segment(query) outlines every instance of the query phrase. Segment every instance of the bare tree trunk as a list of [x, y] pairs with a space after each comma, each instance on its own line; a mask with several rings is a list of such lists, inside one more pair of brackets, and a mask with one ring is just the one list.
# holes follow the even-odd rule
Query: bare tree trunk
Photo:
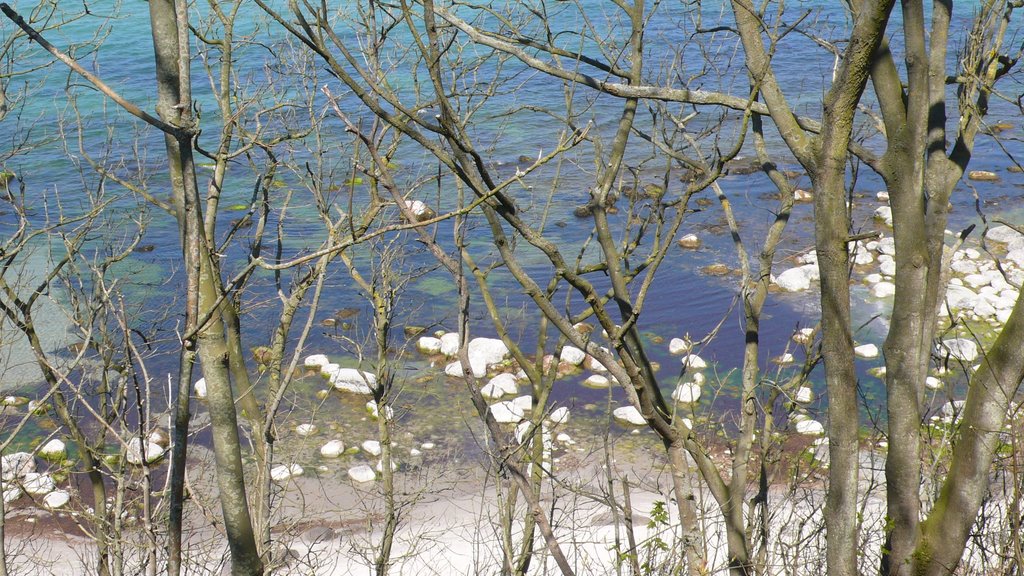
[[[207, 386], [220, 501], [232, 559], [232, 572], [237, 575], [262, 574], [263, 569], [255, 541], [246, 493], [234, 396], [228, 371], [224, 329], [219, 310], [220, 280], [210, 256], [209, 238], [205, 237], [188, 131], [176, 135], [166, 134], [165, 138], [180, 231], [189, 231], [182, 238], [186, 261], [194, 263], [187, 271], [197, 275], [197, 316], [205, 322], [197, 326], [197, 348]], [[174, 0], [155, 0], [150, 3], [150, 13], [156, 59], [158, 95], [157, 110], [164, 121], [179, 128], [188, 128], [192, 124], [187, 41], [183, 42]]]

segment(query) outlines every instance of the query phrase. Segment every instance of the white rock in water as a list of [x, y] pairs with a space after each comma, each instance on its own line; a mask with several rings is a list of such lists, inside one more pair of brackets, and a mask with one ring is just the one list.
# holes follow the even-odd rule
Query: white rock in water
[[1016, 239], [1021, 237], [1021, 234], [1010, 227], [1005, 225], [1000, 225], [990, 228], [985, 234], [985, 238], [992, 241], [1007, 244]]
[[793, 363], [795, 361], [795, 357], [790, 353], [786, 352], [773, 359], [773, 362], [780, 365], [785, 365]]
[[814, 328], [803, 328], [796, 331], [792, 337], [793, 341], [800, 344], [806, 344], [810, 343], [812, 338], [814, 334]]
[[966, 275], [975, 274], [978, 272], [978, 267], [975, 262], [967, 259], [954, 260], [950, 266], [953, 271], [957, 273]]
[[989, 277], [983, 274], [969, 274], [962, 279], [969, 286], [976, 289], [989, 285], [991, 281]]
[[[128, 441], [125, 458], [128, 463], [137, 466], [143, 464], [142, 441], [137, 437], [133, 437]], [[152, 464], [160, 459], [164, 454], [165, 450], [160, 445], [146, 440], [145, 447], [145, 451], [146, 463]]]
[[692, 348], [692, 343], [688, 339], [672, 338], [669, 343], [669, 350], [670, 354], [685, 354], [690, 352]]
[[892, 209], [888, 206], [881, 206], [875, 210], [874, 214], [874, 218], [883, 222], [887, 226], [891, 227], [893, 223]]
[[344, 443], [340, 440], [335, 439], [328, 442], [320, 448], [320, 455], [326, 458], [338, 458], [344, 453], [345, 449]]
[[583, 381], [583, 385], [592, 388], [596, 388], [601, 389], [610, 387], [610, 380], [606, 377], [602, 375], [596, 374], [590, 376]]
[[440, 338], [441, 345], [440, 352], [445, 355], [451, 357], [457, 354], [460, 344], [460, 337], [458, 333], [450, 332], [442, 335]]
[[18, 452], [3, 456], [0, 460], [0, 465], [2, 465], [2, 481], [10, 481], [19, 478], [23, 478], [26, 474], [36, 472], [36, 466], [35, 460], [32, 454], [25, 452]]
[[[584, 367], [592, 371], [597, 372], [607, 372], [608, 368], [605, 366], [595, 358], [591, 356], [588, 356], [584, 363]], [[605, 352], [609, 352], [607, 349], [602, 347], [601, 350]]]
[[677, 240], [677, 244], [682, 248], [687, 249], [695, 249], [700, 248], [701, 244], [701, 239], [695, 234], [691, 233], [685, 235], [681, 237]]
[[570, 414], [568, 407], [559, 407], [552, 411], [548, 418], [551, 423], [557, 425], [565, 424], [569, 419]]
[[811, 277], [808, 273], [808, 266], [801, 266], [786, 270], [776, 277], [775, 282], [777, 286], [783, 290], [790, 292], [806, 291], [810, 288], [811, 282]]
[[506, 373], [502, 373], [493, 378], [481, 389], [481, 393], [488, 399], [497, 399], [507, 395], [515, 395], [518, 391], [518, 383], [514, 375]]
[[24, 493], [19, 486], [11, 484], [4, 484], [2, 488], [2, 497], [5, 504], [8, 504], [17, 500], [22, 497]]
[[632, 406], [624, 406], [615, 409], [612, 414], [614, 419], [616, 420], [621, 424], [626, 424], [634, 426], [646, 426], [647, 422], [636, 408]]
[[854, 347], [854, 352], [857, 357], [868, 359], [875, 358], [879, 355], [879, 350], [876, 345], [869, 343]]
[[980, 298], [975, 304], [972, 310], [979, 318], [989, 318], [995, 316], [997, 312], [997, 310], [994, 305], [987, 301]]
[[892, 282], [883, 281], [875, 284], [869, 290], [872, 296], [876, 298], [886, 298], [895, 295], [895, 286]]
[[421, 352], [427, 354], [436, 354], [441, 352], [442, 346], [442, 342], [440, 339], [433, 337], [420, 337], [417, 342], [417, 349]]
[[465, 375], [461, 364], [458, 360], [450, 363], [446, 365], [444, 369], [444, 373], [448, 376], [455, 378], [461, 378]]
[[340, 391], [366, 395], [373, 393], [371, 387], [376, 386], [376, 376], [371, 373], [351, 368], [339, 368], [330, 378], [330, 382], [333, 387]]
[[497, 422], [502, 423], [517, 423], [524, 418], [524, 412], [521, 407], [517, 405], [514, 401], [506, 401], [494, 404], [489, 407], [491, 413]]
[[940, 412], [942, 422], [951, 423], [960, 417], [966, 405], [966, 401], [962, 400], [953, 400], [946, 404], [944, 404]]
[[802, 386], [797, 391], [795, 398], [795, 402], [802, 404], [808, 404], [814, 401], [815, 397], [815, 393], [813, 391], [810, 387]]
[[533, 403], [532, 396], [528, 395], [525, 395], [517, 397], [511, 401], [514, 405], [524, 413], [532, 411]]
[[889, 195], [888, 191], [880, 191], [876, 193], [876, 199], [881, 202], [886, 202], [886, 204], [889, 200]]
[[806, 265], [817, 265], [818, 261], [816, 250], [813, 248], [797, 256], [796, 261], [801, 264]]
[[559, 358], [560, 362], [565, 362], [574, 366], [580, 366], [586, 358], [586, 352], [572, 346], [564, 346], [560, 352]]
[[882, 260], [880, 258], [880, 263], [879, 270], [883, 275], [893, 277], [896, 273], [896, 265], [894, 260], [888, 260], [890, 259]]
[[22, 481], [22, 487], [27, 494], [36, 495], [44, 495], [56, 489], [56, 484], [52, 477], [48, 474], [42, 474], [33, 472], [25, 475]]
[[416, 222], [421, 222], [433, 218], [436, 214], [433, 209], [432, 209], [423, 202], [419, 200], [405, 200], [404, 202], [406, 207], [411, 213]]
[[[384, 468], [382, 460], [378, 460], [374, 470], [378, 473], [382, 473]], [[398, 467], [396, 463], [392, 459], [391, 464], [391, 472], [397, 471]]]
[[207, 396], [207, 387], [206, 383], [205, 378], [201, 378], [194, 383], [194, 390], [195, 396], [199, 399], [205, 399]]
[[576, 442], [573, 440], [569, 434], [563, 432], [556, 435], [555, 440], [560, 443], [568, 446], [575, 445]]
[[[376, 400], [371, 400], [366, 403], [366, 409], [371, 418], [377, 420], [380, 416], [380, 410]], [[394, 419], [394, 412], [391, 406], [385, 406], [384, 412], [388, 420]]]
[[688, 354], [681, 359], [682, 365], [688, 369], [697, 370], [701, 370], [707, 368], [707, 363], [702, 358], [695, 354]]
[[296, 432], [298, 435], [303, 437], [310, 436], [316, 433], [318, 430], [317, 425], [307, 423], [296, 426]]
[[302, 475], [304, 472], [303, 468], [297, 464], [291, 464], [287, 465], [279, 465], [272, 468], [270, 472], [271, 479], [275, 482], [282, 483], [293, 477]]
[[330, 380], [341, 368], [339, 364], [335, 363], [330, 363], [320, 367], [320, 373], [323, 378]]
[[347, 473], [352, 480], [356, 482], [363, 483], [374, 481], [376, 478], [376, 473], [369, 465], [360, 465], [349, 469]]
[[797, 422], [795, 426], [797, 433], [807, 435], [823, 435], [825, 432], [824, 426], [816, 420], [810, 419]]
[[672, 395], [673, 400], [682, 404], [690, 404], [698, 401], [702, 391], [700, 386], [691, 382], [683, 382], [678, 384]]
[[876, 250], [880, 254], [891, 256], [895, 256], [895, 238], [890, 236], [880, 238], [877, 242]]
[[[504, 342], [498, 339], [486, 338], [476, 338], [469, 342], [467, 353], [473, 377], [480, 378], [486, 376], [488, 367], [500, 363], [509, 355], [509, 351]], [[457, 361], [445, 367], [445, 373], [450, 376], [457, 377], [463, 376], [461, 364]]]
[[972, 340], [964, 338], [955, 338], [942, 341], [937, 352], [941, 357], [947, 354], [951, 357], [966, 362], [972, 362], [978, 358], [979, 353], [977, 343]]
[[70, 500], [70, 495], [67, 491], [61, 490], [56, 490], [43, 497], [43, 505], [50, 510], [63, 508]]
[[330, 363], [330, 362], [327, 356], [323, 354], [315, 354], [307, 356], [304, 360], [304, 366], [308, 368], [320, 368]]
[[955, 309], [971, 307], [972, 308], [978, 297], [978, 294], [969, 288], [960, 285], [950, 284], [947, 289], [945, 300], [950, 309]]
[[1005, 258], [1010, 262], [1011, 262], [1019, 268], [1024, 268], [1024, 248], [1018, 248], [1008, 253]]
[[939, 379], [932, 376], [928, 376], [925, 381], [925, 388], [932, 390], [940, 390], [943, 386], [943, 382]]
[[39, 449], [38, 453], [40, 457], [49, 460], [63, 460], [66, 456], [66, 446], [64, 442], [58, 439], [51, 439]]
[[375, 457], [381, 455], [382, 449], [379, 441], [373, 440], [367, 440], [361, 443], [361, 449], [365, 452]]
[[870, 252], [864, 251], [858, 251], [854, 256], [853, 261], [855, 265], [861, 265], [861, 266], [870, 264], [874, 262], [874, 258]]
[[434, 443], [432, 442], [424, 442], [420, 444], [420, 448], [424, 450], [431, 450], [435, 448], [436, 447]]

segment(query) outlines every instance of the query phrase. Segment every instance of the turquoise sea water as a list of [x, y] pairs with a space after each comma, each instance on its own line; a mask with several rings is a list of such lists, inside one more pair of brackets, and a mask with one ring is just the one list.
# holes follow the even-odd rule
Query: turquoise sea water
[[[98, 193], [113, 204], [90, 246], [100, 256], [113, 243], [126, 242], [140, 224], [146, 225], [142, 243], [153, 251], [138, 252], [112, 270], [127, 297], [130, 314], [152, 337], [152, 369], [156, 374], [173, 369], [173, 338], [180, 319], [180, 254], [174, 221], [110, 181], [102, 181], [83, 159], [86, 154], [162, 199], [168, 195], [160, 134], [141, 125], [56, 63], [9, 79], [8, 98], [23, 97], [23, 104], [0, 123], [0, 162], [23, 179], [28, 203], [38, 219], [52, 213], [58, 199], [69, 213], [84, 210]], [[349, 140], [318, 89], [328, 86], [355, 121], [371, 122], [345, 90], [252, 4], [245, 3], [236, 35], [246, 40], [236, 54], [239, 98], [287, 105], [258, 119], [268, 133], [302, 125], [311, 114], [324, 117], [320, 149], [311, 139], [278, 148], [279, 157], [294, 168], [277, 172], [272, 201], [279, 202], [287, 190], [294, 192], [286, 215], [276, 203], [271, 224], [282, 223], [281, 251], [286, 257], [315, 249], [320, 228], [308, 188], [314, 180], [338, 187], [327, 195], [347, 212], [349, 190], [365, 195], [366, 184], [353, 181]], [[714, 262], [736, 267], [736, 252], [715, 202], [695, 207], [680, 231], [698, 233], [706, 244], [697, 252], [672, 250], [651, 290], [641, 323], [654, 359], [661, 363], [666, 393], [675, 385], [679, 362], [667, 354], [667, 339], [688, 334], [699, 339], [718, 331], [699, 353], [717, 363], [726, 408], [730, 403], [730, 373], [738, 367], [744, 338], [734, 276], [714, 277], [699, 271]], [[492, 88], [495, 94], [481, 106], [470, 129], [486, 159], [503, 178], [514, 174], [522, 156], [533, 158], [548, 151], [564, 126], [538, 108], [562, 115], [571, 101], [578, 125], [592, 124], [593, 133], [607, 138], [621, 112], [621, 103], [577, 86], [573, 92], [512, 60], [490, 63], [458, 84], [468, 90]], [[705, 3], [701, 20], [682, 4], [661, 4], [646, 30], [649, 81], [743, 94], [747, 85], [737, 40], [726, 31], [695, 33], [714, 26], [721, 8]], [[152, 50], [145, 2], [90, 4], [90, 14], [46, 34], [57, 47], [74, 47], [77, 60], [129, 99], [150, 112], [154, 107]], [[595, 173], [595, 148], [582, 145], [560, 164], [538, 171], [513, 192], [534, 223], [544, 219], [547, 231], [570, 256], [584, 249], [591, 230], [571, 212], [586, 201]], [[965, 184], [955, 197], [954, 229], [976, 221], [976, 204], [991, 213], [1021, 214], [1021, 175], [1006, 172], [1006, 150], [1021, 158], [1022, 122], [1014, 99], [1022, 92], [1019, 78], [1010, 78], [1001, 88], [1010, 101], [994, 99], [988, 121], [1013, 124], [1000, 141], [981, 135], [970, 168], [1000, 172], [1001, 182]], [[612, 3], [591, 0], [580, 11], [574, 3], [546, 4], [552, 36], [564, 46], [609, 58], [622, 58], [621, 20]], [[349, 358], [369, 315], [348, 275], [339, 267], [332, 271], [309, 350]], [[817, 117], [834, 59], [805, 36], [793, 32], [781, 43], [774, 62], [797, 112]], [[400, 324], [454, 328], [456, 311], [452, 281], [437, 270], [412, 279], [398, 302]], [[743, 224], [742, 236], [752, 254], [758, 252], [761, 236], [773, 217], [772, 185], [761, 175], [731, 174], [720, 181]], [[788, 348], [793, 329], [816, 322], [816, 295], [773, 293], [765, 309], [762, 334], [764, 364]], [[448, 177], [432, 181], [438, 165], [420, 149], [404, 145], [394, 157], [400, 179], [417, 198], [454, 207], [454, 182]], [[246, 347], [265, 344], [271, 336], [277, 289], [274, 275], [260, 272], [241, 297]], [[228, 222], [245, 214], [264, 157], [257, 155], [252, 163], [242, 158], [231, 165], [224, 193], [221, 234], [228, 232]], [[512, 328], [531, 349], [538, 317], [511, 278], [497, 270], [491, 280]], [[192, 83], [203, 130], [199, 144], [212, 150], [221, 123], [205, 66], [217, 54], [196, 49]], [[424, 80], [420, 67], [401, 62], [409, 38], [396, 31], [398, 40], [375, 53], [391, 66], [386, 82], [410, 98]], [[845, 17], [834, 2], [795, 2], [786, 23], [799, 19], [831, 40], [844, 29]], [[811, 247], [811, 207], [800, 203], [794, 209], [776, 273], [792, 265], [786, 259]], [[651, 160], [651, 147], [635, 136], [626, 157], [640, 184], [663, 182], [665, 160]], [[736, 136], [735, 116], [699, 108], [692, 129], [723, 122], [721, 129], [701, 140], [704, 150], [729, 146]], [[874, 193], [884, 185], [863, 167], [854, 190], [856, 227], [873, 228]], [[36, 45], [19, 46], [10, 64], [11, 70], [27, 70], [49, 61]], [[339, 11], [338, 34], [355, 49], [364, 41], [350, 26], [356, 6], [345, 3]], [[572, 385], [555, 392], [561, 402], [597, 402], [607, 394]], [[858, 326], [879, 313], [886, 303], [870, 300], [860, 286], [856, 289]], [[246, 229], [227, 247], [229, 276], [237, 270], [248, 247]], [[401, 267], [412, 275], [432, 266], [429, 254], [406, 248]], [[324, 327], [318, 322], [346, 308], [361, 309], [348, 330]], [[472, 219], [471, 249], [486, 261], [490, 252], [482, 222]], [[686, 106], [666, 110], [642, 109], [638, 127], [652, 131], [656, 113], [690, 114]], [[857, 340], [880, 343], [885, 321], [876, 320], [859, 330]], [[580, 40], [576, 33], [586, 25], [610, 40], [603, 48]], [[544, 260], [524, 247], [520, 258], [539, 275], [549, 272]], [[473, 309], [476, 335], [493, 336], [479, 303]], [[785, 169], [799, 169], [776, 139], [768, 143]], [[478, 47], [459, 44], [464, 66], [487, 54]], [[878, 381], [864, 374], [866, 397], [881, 398]], [[972, 6], [963, 6], [953, 31], [960, 37]], [[485, 26], [494, 20], [466, 8], [461, 14]], [[679, 170], [669, 172], [669, 193], [680, 193]], [[3, 39], [12, 36], [14, 27], [5, 18], [0, 25]], [[441, 238], [451, 238], [451, 224], [445, 222], [436, 229]], [[194, 21], [201, 30], [206, 11], [197, 7]], [[369, 266], [367, 252], [356, 250], [356, 261]], [[596, 258], [592, 242], [581, 258]], [[251, 128], [258, 116], [246, 109]], [[810, 187], [806, 177], [798, 177], [797, 185]], [[199, 170], [201, 187], [210, 172]], [[623, 226], [626, 210], [613, 220]], [[541, 32], [536, 22], [524, 30]], [[1020, 41], [1017, 22], [1011, 36]], [[864, 362], [863, 370], [882, 363]]]

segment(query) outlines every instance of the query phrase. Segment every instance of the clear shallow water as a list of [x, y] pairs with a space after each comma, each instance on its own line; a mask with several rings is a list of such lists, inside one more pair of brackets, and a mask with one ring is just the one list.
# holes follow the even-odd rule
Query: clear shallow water
[[[83, 120], [79, 133], [66, 91], [68, 76], [62, 68], [52, 67], [27, 77], [30, 96], [22, 115], [0, 122], [0, 140], [11, 149], [26, 134], [43, 145], [11, 158], [0, 148], [5, 166], [25, 178], [28, 196], [42, 216], [44, 198], [60, 198], [70, 210], [83, 209], [82, 190], [96, 190], [99, 178], [77, 160], [85, 150], [99, 159], [105, 151], [123, 177], [146, 173], [151, 191], [160, 198], [167, 196], [160, 135], [141, 127], [89, 88], [74, 88], [76, 109]], [[733, 306], [737, 289], [735, 276], [713, 277], [699, 273], [702, 267], [719, 262], [736, 267], [736, 254], [715, 202], [688, 216], [680, 231], [699, 233], [706, 245], [696, 253], [672, 249], [653, 287], [639, 328], [651, 341], [664, 338], [665, 344], [650, 344], [650, 355], [662, 365], [660, 375], [667, 395], [675, 384], [679, 363], [666, 352], [668, 339], [686, 334], [700, 339], [721, 322], [719, 334], [699, 352], [715, 362], [722, 377], [739, 366], [744, 337], [738, 308]], [[120, 238], [133, 227], [129, 219], [142, 213], [147, 226], [143, 242], [154, 250], [136, 254], [116, 269], [141, 320], [158, 320], [151, 370], [158, 374], [174, 369], [173, 336], [181, 303], [168, 296], [180, 292], [180, 260], [176, 226], [164, 213], [142, 207], [116, 186], [107, 182], [105, 194], [121, 196], [105, 229]], [[531, 157], [550, 149], [561, 127], [546, 115], [518, 109], [524, 104], [563, 105], [563, 87], [509, 61], [502, 72], [509, 84], [478, 112], [472, 135], [502, 176], [514, 174], [520, 155]], [[690, 79], [689, 86], [743, 93], [747, 85], [734, 39], [721, 33], [705, 38], [691, 38], [692, 23], [680, 23], [678, 6], [665, 4], [647, 31], [649, 73], [653, 80], [667, 71]], [[49, 36], [55, 44], [66, 46], [89, 38], [100, 23], [109, 28], [103, 46], [82, 56], [83, 63], [144, 109], [153, 109], [151, 46], [144, 4], [123, 5], [115, 19], [85, 18]], [[594, 183], [592, 150], [583, 147], [560, 167], [556, 183], [554, 167], [547, 167], [527, 179], [532, 188], [513, 191], [534, 222], [546, 211], [547, 231], [569, 255], [586, 241], [590, 228], [572, 215]], [[346, 272], [339, 266], [332, 272], [308, 350], [352, 358], [352, 347], [343, 341], [363, 332], [368, 313]], [[262, 99], [299, 97], [307, 87], [286, 72], [265, 66], [270, 54], [290, 55], [282, 31], [252, 13], [245, 13], [240, 33], [251, 34], [252, 43], [237, 54], [240, 77], [272, 86]], [[815, 117], [833, 62], [808, 40], [793, 36], [775, 60], [786, 91], [799, 110]], [[281, 152], [301, 169], [279, 172], [273, 189], [276, 200], [288, 189], [295, 193], [285, 221], [282, 248], [286, 256], [315, 248], [320, 229], [301, 166], [315, 157], [300, 145]], [[411, 282], [399, 300], [399, 324], [455, 328], [454, 284], [443, 272], [435, 271]], [[793, 329], [816, 322], [817, 296], [809, 294], [772, 294], [765, 311], [761, 337], [763, 364], [786, 349]], [[729, 175], [720, 182], [740, 217], [747, 249], [756, 254], [762, 234], [772, 219], [771, 184], [761, 175]], [[1002, 182], [973, 185], [982, 201], [997, 202], [990, 210], [1019, 210], [1021, 176], [1004, 172], [1006, 157], [993, 139], [981, 136], [970, 167], [1001, 172]], [[244, 294], [242, 310], [246, 348], [267, 343], [276, 314], [274, 277], [261, 271]], [[526, 350], [532, 349], [538, 317], [517, 285], [499, 271], [492, 276], [493, 285]], [[323, 134], [327, 147], [325, 170], [333, 170], [334, 200], [345, 208], [350, 172], [341, 124], [328, 114]], [[242, 161], [231, 166], [222, 203], [222, 235], [248, 204], [256, 177]], [[619, 102], [581, 91], [574, 101], [582, 122], [592, 121], [595, 134], [608, 134], [621, 111]], [[791, 265], [782, 260], [811, 247], [811, 206], [796, 205], [775, 273]], [[197, 61], [193, 81], [204, 130], [200, 142], [211, 148], [220, 125], [205, 73]], [[394, 160], [408, 188], [436, 172], [436, 164], [415, 148], [403, 147]], [[870, 217], [881, 182], [864, 169], [855, 190], [865, 195], [854, 219], [867, 230], [876, 226]], [[641, 183], [660, 182], [663, 163], [640, 165], [650, 150], [636, 138], [628, 155]], [[415, 191], [416, 198], [439, 199], [442, 209], [455, 206], [453, 181], [448, 177]], [[828, 26], [845, 18], [830, 3], [798, 2], [796, 11], [808, 10], [828, 34]], [[955, 228], [975, 220], [974, 198], [966, 185], [955, 197]], [[567, 402], [598, 402], [608, 394], [572, 385], [557, 388], [556, 399]], [[564, 31], [579, 30], [583, 17], [567, 4], [552, 13], [552, 28]], [[989, 121], [1008, 120], [1015, 125], [1008, 136], [1021, 136], [1019, 110], [1003, 102], [994, 102]], [[362, 309], [349, 330], [323, 327], [319, 322], [346, 307]], [[855, 288], [858, 326], [881, 311], [882, 304], [867, 299], [862, 288]], [[586, 15], [597, 30], [611, 27], [610, 5], [594, 1]], [[695, 59], [692, 45], [679, 60], [672, 49], [686, 39], [705, 42], [711, 64]], [[397, 67], [388, 81], [408, 95], [416, 88], [410, 68]], [[480, 304], [472, 310], [475, 335], [494, 335]], [[411, 251], [402, 264], [410, 271], [434, 265], [426, 253]], [[880, 343], [882, 323], [877, 321], [858, 332], [858, 340]], [[490, 251], [486, 235], [471, 235], [472, 251], [486, 261]], [[548, 266], [525, 249], [521, 256], [536, 273], [546, 278]], [[320, 72], [316, 82], [330, 85], [346, 105], [353, 102], [335, 82]], [[239, 262], [248, 246], [244, 239], [227, 249], [232, 262]], [[796, 168], [777, 140], [769, 143], [786, 168]], [[862, 373], [869, 395], [880, 398], [878, 381]], [[670, 176], [669, 194], [680, 191], [677, 169]], [[26, 63], [42, 62], [39, 50], [25, 52]], [[450, 223], [436, 228], [441, 238], [451, 240]], [[1012, 78], [1002, 89], [1011, 94], [1022, 92]], [[706, 111], [694, 122], [716, 121], [716, 113]], [[705, 18], [711, 18], [719, 7], [705, 2]], [[725, 124], [723, 143], [735, 135], [733, 125]], [[316, 95], [312, 108], [322, 113], [326, 102]], [[355, 34], [341, 23], [340, 34], [355, 41]], [[367, 253], [355, 250], [356, 262], [368, 263]], [[66, 150], [58, 139], [63, 133], [73, 138]], [[648, 116], [641, 115], [639, 126], [650, 130]], [[365, 184], [352, 186], [357, 196], [365, 193]], [[1003, 143], [1019, 154], [1019, 141]], [[3, 21], [2, 34], [11, 34], [11, 23]], [[232, 275], [240, 264], [229, 264], [226, 274]], [[564, 34], [566, 46], [573, 46], [573, 35]], [[201, 186], [210, 172], [200, 169]], [[882, 361], [862, 362], [863, 370]], [[627, 215], [612, 217], [619, 225]]]

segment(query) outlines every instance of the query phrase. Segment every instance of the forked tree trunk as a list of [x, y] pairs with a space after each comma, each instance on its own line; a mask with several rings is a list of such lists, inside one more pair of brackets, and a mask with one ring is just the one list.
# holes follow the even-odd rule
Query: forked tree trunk
[[263, 574], [262, 562], [258, 553], [247, 501], [234, 396], [229, 375], [223, 322], [216, 307], [221, 290], [220, 279], [210, 258], [208, 240], [204, 233], [190, 140], [191, 108], [187, 37], [178, 22], [179, 15], [174, 0], [152, 0], [149, 4], [156, 63], [158, 96], [157, 110], [162, 120], [182, 130], [178, 135], [165, 134], [172, 188], [189, 280], [198, 289], [197, 317], [207, 321], [197, 327], [196, 345], [207, 387], [220, 500], [232, 563], [232, 573], [238, 575]]

